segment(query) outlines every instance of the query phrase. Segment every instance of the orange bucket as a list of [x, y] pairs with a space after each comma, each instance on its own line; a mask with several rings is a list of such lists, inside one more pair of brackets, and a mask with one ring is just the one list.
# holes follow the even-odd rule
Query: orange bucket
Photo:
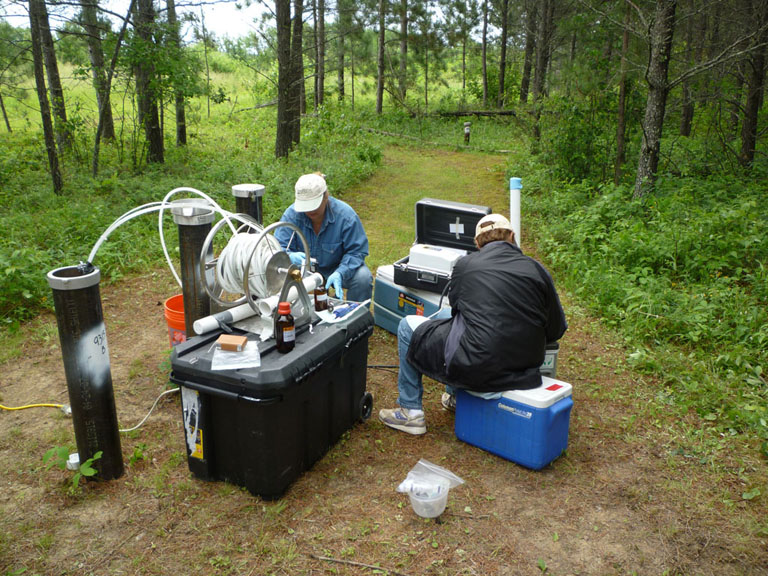
[[171, 297], [166, 300], [164, 306], [164, 312], [168, 327], [169, 335], [170, 345], [174, 346], [186, 340], [185, 321], [183, 302], [183, 295], [179, 294]]

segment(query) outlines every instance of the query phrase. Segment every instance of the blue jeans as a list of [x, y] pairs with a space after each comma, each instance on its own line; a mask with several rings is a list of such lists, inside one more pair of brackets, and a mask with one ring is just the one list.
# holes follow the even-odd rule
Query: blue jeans
[[[404, 408], [421, 410], [423, 393], [422, 374], [407, 362], [407, 355], [413, 333], [417, 326], [431, 320], [423, 316], [405, 316], [398, 325], [398, 343], [399, 363], [398, 386], [399, 395], [398, 404]], [[450, 308], [443, 308], [433, 317], [437, 319], [450, 317]]]
[[343, 288], [347, 291], [346, 299], [355, 302], [361, 302], [372, 299], [372, 292], [373, 278], [371, 273], [367, 266], [364, 264], [356, 269], [354, 275], [347, 281], [343, 284]]
[[[342, 287], [346, 294], [345, 299], [356, 302], [363, 302], [371, 299], [372, 295], [373, 277], [371, 272], [365, 264], [356, 269], [351, 278], [342, 282]], [[336, 270], [331, 269], [329, 270], [318, 270], [325, 280]]]

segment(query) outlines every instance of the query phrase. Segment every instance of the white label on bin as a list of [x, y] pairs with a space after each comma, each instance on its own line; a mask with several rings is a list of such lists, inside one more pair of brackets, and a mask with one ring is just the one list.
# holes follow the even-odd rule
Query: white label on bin
[[450, 226], [450, 232], [453, 234], [464, 234], [464, 224], [459, 222], [455, 222], [457, 223], [450, 223], [449, 228]]
[[200, 413], [201, 409], [199, 394], [197, 391], [181, 386], [183, 415], [185, 434], [189, 457], [203, 460], [202, 430], [199, 426]]
[[529, 411], [524, 410], [511, 406], [505, 404], [500, 402], [498, 403], [498, 407], [503, 410], [507, 411], [513, 414], [527, 419], [532, 419], [533, 413]]

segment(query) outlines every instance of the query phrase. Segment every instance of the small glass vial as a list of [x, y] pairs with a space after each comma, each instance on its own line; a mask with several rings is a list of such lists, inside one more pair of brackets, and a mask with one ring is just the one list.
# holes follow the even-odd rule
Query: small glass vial
[[316, 287], [314, 291], [314, 295], [315, 311], [323, 311], [328, 309], [328, 299], [327, 290], [322, 283]]
[[291, 306], [289, 302], [279, 302], [278, 307], [278, 312], [274, 322], [274, 335], [278, 352], [283, 353], [287, 353], [294, 349], [296, 336], [294, 319], [291, 313]]

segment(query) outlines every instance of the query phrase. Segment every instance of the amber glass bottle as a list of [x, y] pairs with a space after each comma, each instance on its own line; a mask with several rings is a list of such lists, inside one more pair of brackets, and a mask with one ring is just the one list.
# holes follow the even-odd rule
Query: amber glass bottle
[[274, 335], [278, 352], [283, 353], [287, 353], [294, 349], [295, 345], [295, 325], [293, 316], [291, 314], [291, 306], [289, 302], [280, 302], [278, 305], [278, 313], [275, 319], [274, 326]]
[[316, 287], [314, 291], [314, 295], [315, 311], [323, 311], [328, 309], [328, 299], [327, 290], [322, 283]]

